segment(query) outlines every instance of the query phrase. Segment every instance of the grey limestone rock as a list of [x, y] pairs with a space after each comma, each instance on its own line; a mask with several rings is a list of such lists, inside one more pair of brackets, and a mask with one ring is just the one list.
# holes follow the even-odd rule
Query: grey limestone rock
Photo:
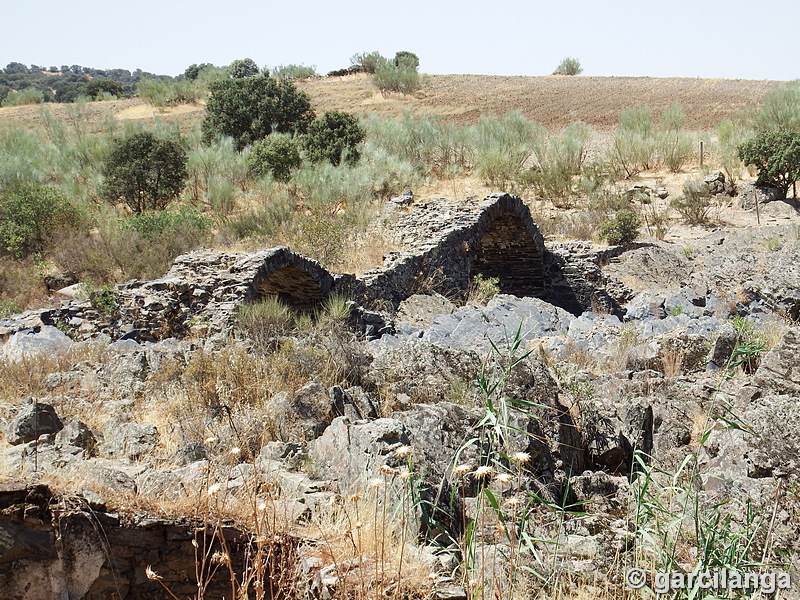
[[24, 407], [11, 423], [6, 435], [7, 441], [13, 445], [23, 444], [38, 439], [41, 434], [54, 434], [62, 430], [64, 426], [62, 422], [51, 405], [34, 401]]

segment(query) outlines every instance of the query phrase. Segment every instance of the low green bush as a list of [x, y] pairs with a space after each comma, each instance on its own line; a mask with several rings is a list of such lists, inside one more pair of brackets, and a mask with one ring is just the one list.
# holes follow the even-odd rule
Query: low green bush
[[35, 184], [21, 184], [0, 192], [0, 252], [19, 257], [27, 255], [43, 247], [48, 237], [59, 228], [71, 228], [77, 226], [82, 220], [82, 215], [63, 193], [52, 187]]
[[289, 180], [293, 171], [299, 168], [302, 162], [297, 141], [289, 135], [273, 134], [253, 144], [247, 157], [247, 165], [250, 176], [258, 178], [270, 174], [277, 180], [285, 182]]
[[341, 111], [328, 111], [320, 118], [311, 123], [304, 138], [304, 145], [308, 158], [314, 162], [327, 161], [334, 165], [338, 165], [342, 162], [351, 165], [357, 163], [360, 157], [358, 146], [365, 139], [366, 133], [355, 116]]
[[679, 212], [685, 222], [691, 225], [699, 225], [707, 223], [713, 206], [710, 191], [707, 184], [701, 181], [695, 181], [689, 180], [684, 183], [683, 190], [683, 195], [671, 201], [670, 206], [674, 209]]
[[598, 235], [599, 238], [604, 240], [611, 245], [627, 245], [633, 242], [639, 236], [639, 227], [640, 221], [638, 215], [632, 210], [628, 209], [618, 210], [613, 219], [604, 222], [601, 226]]

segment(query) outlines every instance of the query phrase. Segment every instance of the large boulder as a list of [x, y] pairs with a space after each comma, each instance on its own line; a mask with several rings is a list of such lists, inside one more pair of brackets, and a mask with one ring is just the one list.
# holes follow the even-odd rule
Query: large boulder
[[740, 390], [739, 397], [742, 401], [751, 401], [767, 394], [790, 395], [796, 398], [800, 397], [800, 328], [795, 327], [788, 330], [778, 344], [764, 357], [751, 382]]
[[44, 326], [38, 331], [21, 331], [13, 334], [0, 350], [0, 358], [10, 362], [18, 362], [26, 358], [50, 355], [68, 350], [74, 343], [68, 336], [55, 327], [51, 326]]
[[782, 195], [779, 189], [771, 186], [760, 186], [750, 183], [745, 183], [740, 186], [738, 200], [739, 198], [739, 206], [744, 209], [750, 210], [755, 209], [756, 204], [763, 205], [776, 200], [781, 199]]
[[403, 423], [397, 419], [383, 418], [367, 422], [353, 422], [346, 417], [337, 417], [319, 438], [309, 444], [309, 472], [313, 477], [335, 481], [342, 493], [352, 493], [363, 492], [371, 479], [379, 476], [379, 468], [386, 464], [392, 467], [403, 466], [404, 459], [394, 452], [399, 448], [410, 443], [408, 433]]
[[141, 459], [154, 450], [159, 440], [157, 428], [153, 425], [132, 423], [120, 423], [111, 420], [106, 426], [104, 440], [98, 448], [100, 454], [110, 458], [127, 458], [133, 460]]
[[332, 421], [335, 415], [334, 410], [334, 401], [328, 389], [317, 383], [309, 383], [293, 393], [281, 392], [277, 394], [267, 403], [266, 410], [272, 422], [276, 437], [283, 441], [310, 441], [319, 437]]
[[42, 434], [54, 434], [62, 430], [64, 426], [62, 422], [51, 405], [37, 402], [33, 402], [23, 408], [10, 425], [5, 438], [10, 444], [15, 445], [27, 443], [37, 439]]

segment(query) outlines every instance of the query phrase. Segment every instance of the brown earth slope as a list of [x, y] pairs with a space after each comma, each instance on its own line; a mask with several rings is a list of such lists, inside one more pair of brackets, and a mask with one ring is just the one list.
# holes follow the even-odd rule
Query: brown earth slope
[[[397, 118], [407, 112], [415, 116], [433, 114], [457, 124], [473, 123], [482, 114], [502, 114], [513, 109], [521, 110], [526, 116], [548, 127], [555, 128], [564, 126], [572, 119], [580, 119], [601, 130], [613, 128], [617, 124], [621, 110], [639, 105], [649, 105], [656, 114], [674, 102], [681, 103], [693, 127], [705, 129], [760, 103], [766, 93], [782, 82], [766, 81], [681, 78], [581, 77], [553, 76], [534, 77], [465, 75], [425, 75], [423, 88], [411, 97], [398, 94], [381, 95], [365, 74], [337, 78], [320, 78], [299, 82], [298, 86], [309, 94], [318, 113], [334, 109], [363, 114], [370, 113]], [[203, 118], [202, 105], [182, 106], [161, 111], [148, 106], [138, 99], [88, 103], [84, 117], [92, 130], [103, 130], [106, 116], [113, 113], [119, 120], [140, 120], [152, 122], [156, 119], [179, 122], [182, 128], [188, 128]], [[0, 125], [7, 123], [33, 125], [42, 119], [40, 106], [0, 108]], [[56, 116], [67, 117], [68, 105], [50, 104], [45, 107]]]

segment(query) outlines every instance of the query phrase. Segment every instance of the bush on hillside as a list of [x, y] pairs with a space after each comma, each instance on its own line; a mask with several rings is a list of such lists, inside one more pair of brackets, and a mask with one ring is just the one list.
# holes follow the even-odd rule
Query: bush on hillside
[[133, 212], [140, 213], [146, 210], [162, 210], [183, 191], [187, 175], [187, 154], [180, 142], [169, 139], [162, 139], [149, 132], [138, 132], [116, 140], [113, 144], [104, 161], [103, 172], [105, 179], [101, 193], [109, 201], [115, 202], [121, 199], [128, 205]]
[[566, 57], [558, 65], [552, 75], [565, 75], [572, 76], [577, 75], [583, 72], [583, 69], [578, 59], [570, 57]]
[[628, 209], [622, 209], [617, 212], [613, 219], [607, 221], [602, 224], [598, 233], [598, 237], [611, 245], [627, 245], [631, 243], [638, 237], [639, 233], [638, 229], [640, 223], [638, 215], [632, 210]]
[[0, 193], [0, 252], [17, 257], [25, 256], [42, 247], [49, 236], [59, 228], [76, 226], [81, 219], [78, 211], [61, 192], [54, 188], [42, 185], [22, 184], [7, 189]]
[[309, 159], [315, 162], [329, 161], [332, 165], [338, 165], [343, 161], [347, 164], [355, 164], [361, 157], [357, 146], [365, 139], [366, 133], [355, 116], [339, 111], [328, 111], [319, 119], [311, 123], [304, 139], [304, 145]]
[[247, 158], [248, 171], [251, 176], [256, 178], [271, 174], [278, 181], [288, 181], [293, 171], [299, 168], [302, 164], [298, 144], [295, 139], [287, 135], [274, 134], [253, 144]]
[[251, 58], [241, 59], [235, 60], [229, 65], [228, 70], [230, 77], [236, 79], [240, 79], [258, 76], [260, 72], [258, 65]]
[[207, 142], [222, 136], [228, 136], [234, 138], [238, 151], [275, 132], [286, 133], [304, 133], [313, 119], [314, 115], [308, 95], [297, 89], [290, 81], [279, 81], [263, 75], [262, 76], [214, 81], [208, 85], [211, 93], [206, 106], [206, 116], [202, 124], [203, 137]]
[[28, 87], [19, 91], [9, 91], [3, 102], [3, 106], [17, 106], [35, 104], [41, 104], [46, 100], [43, 92], [33, 87]]
[[781, 191], [783, 198], [787, 195], [788, 191], [800, 177], [800, 132], [790, 131], [768, 131], [762, 130], [749, 140], [741, 144], [738, 149], [739, 156], [746, 165], [754, 165], [758, 170], [757, 185], [768, 185], [776, 187]]
[[708, 185], [701, 181], [693, 181], [689, 180], [684, 183], [683, 190], [683, 195], [671, 201], [670, 206], [679, 212], [685, 222], [691, 225], [700, 225], [708, 222], [712, 206], [711, 193]]
[[124, 97], [124, 89], [120, 83], [107, 79], [95, 78], [85, 84], [83, 94], [89, 98], [96, 99], [103, 93], [109, 94], [118, 98]]
[[394, 62], [395, 66], [401, 67], [405, 67], [417, 70], [420, 64], [419, 57], [415, 53], [407, 51], [398, 51], [395, 55], [393, 62]]
[[319, 76], [314, 66], [309, 66], [291, 64], [287, 65], [280, 65], [271, 69], [271, 76], [278, 80], [292, 80], [305, 79]]
[[386, 58], [382, 56], [379, 52], [374, 51], [372, 52], [365, 52], [353, 55], [350, 60], [352, 65], [358, 68], [361, 72], [365, 72], [370, 74], [374, 74], [380, 65], [386, 62]]

